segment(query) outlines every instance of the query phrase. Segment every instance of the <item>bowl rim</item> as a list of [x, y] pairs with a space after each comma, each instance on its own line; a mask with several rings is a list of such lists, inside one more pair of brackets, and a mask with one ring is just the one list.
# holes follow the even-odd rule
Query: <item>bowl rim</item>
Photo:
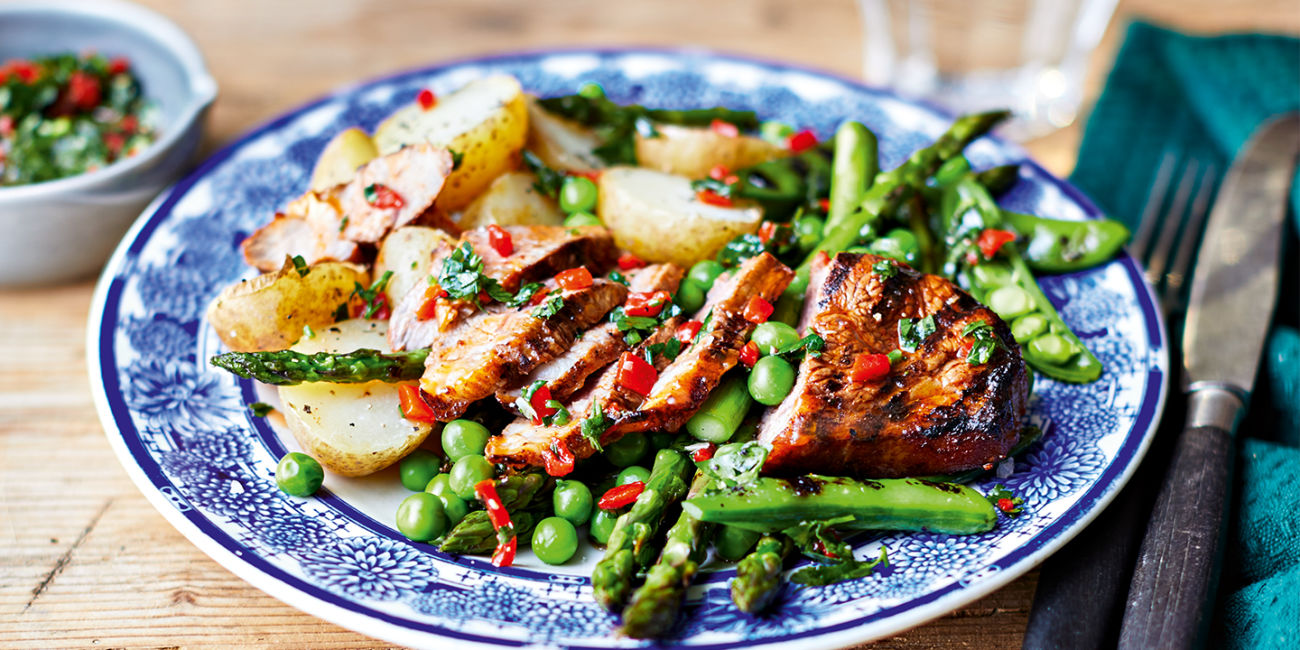
[[0, 17], [10, 14], [70, 14], [87, 16], [137, 29], [152, 38], [171, 53], [181, 65], [188, 84], [189, 98], [162, 137], [151, 143], [137, 155], [114, 162], [99, 169], [49, 181], [0, 188], [0, 201], [47, 198], [51, 196], [93, 188], [128, 174], [151, 163], [173, 148], [189, 130], [191, 126], [217, 97], [217, 82], [207, 68], [201, 51], [188, 35], [171, 20], [152, 10], [132, 3], [115, 0], [97, 0], [90, 2], [75, 0], [24, 0], [19, 2], [0, 4]]

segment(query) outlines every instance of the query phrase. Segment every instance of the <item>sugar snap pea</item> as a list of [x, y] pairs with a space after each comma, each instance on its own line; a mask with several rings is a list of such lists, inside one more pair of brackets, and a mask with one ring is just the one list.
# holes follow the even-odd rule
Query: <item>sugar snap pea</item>
[[1027, 264], [1034, 270], [1054, 273], [1078, 271], [1102, 264], [1112, 258], [1128, 240], [1130, 233], [1124, 225], [1116, 220], [1106, 219], [1070, 221], [1049, 219], [1033, 215], [1003, 210], [1002, 215], [1005, 222], [1026, 241], [1020, 248]]
[[765, 533], [780, 531], [803, 522], [852, 515], [854, 519], [839, 526], [844, 529], [871, 530], [919, 530], [955, 534], [970, 534], [989, 531], [996, 524], [996, 515], [990, 503], [975, 490], [959, 484], [910, 479], [855, 480], [846, 478], [810, 475], [792, 479], [762, 478], [746, 486], [695, 496], [683, 502], [683, 512], [705, 522], [720, 523]]

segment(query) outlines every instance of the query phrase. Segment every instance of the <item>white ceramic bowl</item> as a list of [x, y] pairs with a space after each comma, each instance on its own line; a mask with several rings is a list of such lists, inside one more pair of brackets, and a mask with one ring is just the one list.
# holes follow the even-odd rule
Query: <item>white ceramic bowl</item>
[[148, 97], [159, 106], [159, 138], [137, 155], [91, 172], [44, 183], [0, 188], [0, 286], [47, 284], [89, 276], [100, 268], [131, 223], [161, 190], [184, 173], [199, 144], [203, 121], [218, 89], [195, 45], [176, 25], [154, 12], [131, 4], [109, 0], [81, 2], [43, 0], [0, 5], [0, 61], [66, 52], [96, 51], [107, 56], [127, 56]]

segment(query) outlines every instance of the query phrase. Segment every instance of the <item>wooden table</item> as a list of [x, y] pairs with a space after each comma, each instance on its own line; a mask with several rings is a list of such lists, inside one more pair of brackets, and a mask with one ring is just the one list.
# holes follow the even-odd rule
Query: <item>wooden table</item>
[[[0, 291], [0, 612], [0, 646], [42, 648], [54, 646], [192, 646], [375, 647], [383, 644], [302, 613], [256, 590], [205, 556], [162, 519], [130, 482], [107, 445], [92, 403], [85, 370], [84, 331], [93, 282], [86, 280], [69, 286]], [[860, 73], [859, 22], [853, 0], [758, 1], [726, 0], [661, 0], [657, 2], [466, 0], [379, 2], [336, 0], [297, 3], [256, 0], [144, 0], [176, 21], [199, 42], [221, 87], [205, 145], [210, 150], [271, 117], [343, 83], [437, 61], [506, 50], [575, 45], [693, 45], [792, 61], [854, 76]], [[1214, 31], [1268, 29], [1300, 34], [1300, 6], [1293, 0], [1224, 3], [1218, 0], [1126, 0], [1095, 57], [1087, 86], [1094, 95], [1114, 55], [1125, 19], [1141, 14], [1188, 29]], [[1019, 647], [1035, 587], [1035, 571], [997, 592], [938, 620], [873, 645], [878, 648]], [[1050, 170], [1064, 175], [1072, 167], [1080, 131], [1074, 126], [1028, 146]]]

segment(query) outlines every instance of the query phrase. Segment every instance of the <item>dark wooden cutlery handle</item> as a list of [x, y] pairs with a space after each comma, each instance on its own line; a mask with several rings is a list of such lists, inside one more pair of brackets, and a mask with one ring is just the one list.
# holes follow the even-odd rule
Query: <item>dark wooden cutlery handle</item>
[[1155, 648], [1174, 650], [1196, 647], [1203, 638], [1211, 612], [1211, 597], [1217, 577], [1219, 549], [1224, 520], [1231, 463], [1232, 433], [1215, 425], [1186, 428], [1179, 439], [1170, 468], [1159, 496], [1138, 558], [1129, 592], [1121, 631], [1119, 647], [1133, 650]]

